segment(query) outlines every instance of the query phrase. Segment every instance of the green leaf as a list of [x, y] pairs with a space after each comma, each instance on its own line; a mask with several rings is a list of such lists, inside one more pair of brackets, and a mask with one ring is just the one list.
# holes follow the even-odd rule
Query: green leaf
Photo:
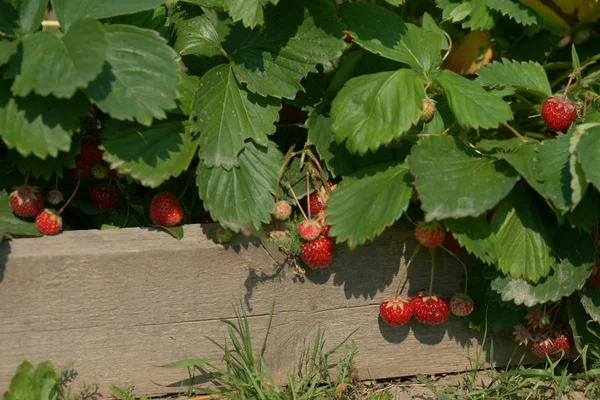
[[600, 288], [595, 287], [587, 285], [584, 285], [580, 292], [580, 297], [581, 303], [588, 315], [596, 322], [600, 322]]
[[576, 49], [575, 44], [572, 44], [571, 51], [572, 64], [573, 70], [574, 70], [578, 69], [581, 65], [580, 64], [580, 60]]
[[210, 363], [214, 361], [213, 359], [200, 359], [187, 359], [178, 361], [163, 365], [160, 367], [167, 368], [171, 368], [194, 367], [201, 368]]
[[499, 13], [512, 19], [519, 24], [526, 26], [543, 23], [543, 22], [537, 14], [531, 9], [519, 3], [512, 0], [485, 0], [485, 5], [489, 8]]
[[492, 289], [500, 293], [504, 301], [513, 301], [518, 305], [523, 304], [528, 307], [549, 302], [555, 302], [582, 288], [594, 267], [594, 246], [591, 238], [588, 234], [569, 229], [560, 229], [555, 241], [559, 260], [558, 264], [550, 274], [536, 284], [531, 284], [522, 279], [512, 279], [506, 276], [495, 279], [491, 284]]
[[534, 190], [541, 194], [543, 191], [543, 184], [537, 180], [535, 169], [535, 157], [537, 152], [538, 144], [531, 142], [527, 143], [520, 143], [516, 148], [500, 153], [500, 156], [510, 164], [527, 182]]
[[279, 169], [283, 161], [283, 156], [270, 141], [268, 148], [259, 146], [248, 140], [244, 149], [239, 156], [239, 166], [228, 171], [220, 167], [209, 168], [201, 162], [197, 170], [197, 183], [199, 194], [211, 216], [223, 226], [237, 232], [244, 228], [259, 230], [262, 223], [268, 223], [274, 210], [274, 200], [275, 186]]
[[79, 143], [75, 141], [68, 152], [59, 152], [57, 157], [48, 157], [44, 160], [41, 159], [32, 155], [25, 157], [21, 156], [17, 151], [11, 150], [7, 153], [9, 159], [23, 175], [29, 171], [34, 178], [42, 178], [49, 182], [53, 175], [63, 178], [63, 168], [75, 168], [75, 158], [78, 153], [80, 148]]
[[234, 21], [242, 21], [244, 26], [251, 28], [253, 28], [258, 25], [263, 25], [264, 21], [263, 5], [269, 2], [275, 4], [277, 4], [279, 0], [224, 0], [228, 12]]
[[540, 64], [533, 62], [519, 62], [513, 61], [503, 58], [501, 62], [496, 61], [482, 67], [477, 70], [478, 77], [477, 82], [484, 86], [513, 86], [532, 93], [542, 98], [545, 98], [552, 95], [552, 90], [545, 71]]
[[242, 83], [247, 83], [247, 90], [266, 96], [293, 99], [298, 91], [303, 89], [300, 81], [310, 72], [317, 72], [317, 64], [327, 64], [341, 56], [342, 50], [347, 46], [342, 39], [344, 27], [337, 18], [335, 6], [331, 1], [306, 0], [306, 10], [301, 1], [293, 0], [281, 0], [277, 7], [269, 7], [265, 12], [266, 25], [264, 31], [250, 35], [242, 47], [235, 49], [227, 50], [232, 56], [233, 69], [238, 80]]
[[588, 181], [592, 183], [600, 191], [600, 159], [597, 154], [600, 154], [600, 127], [594, 127], [582, 134], [576, 149], [582, 168], [586, 176]]
[[43, 159], [49, 156], [56, 157], [59, 151], [69, 152], [71, 145], [71, 137], [73, 133], [80, 125], [79, 117], [83, 116], [87, 111], [87, 102], [83, 96], [78, 95], [68, 100], [61, 100], [51, 97], [43, 97], [32, 94], [24, 98], [14, 98], [10, 96], [10, 81], [0, 80], [0, 136], [8, 148], [16, 148], [19, 153], [25, 157], [31, 154]]
[[104, 30], [99, 22], [91, 19], [83, 19], [76, 22], [61, 40], [53, 34], [48, 32], [39, 32], [22, 38], [23, 48], [23, 56], [20, 68], [20, 72], [16, 77], [11, 89], [15, 95], [24, 97], [33, 91], [37, 94], [44, 96], [53, 95], [59, 98], [71, 98], [78, 89], [84, 88], [101, 73], [108, 50], [109, 44]]
[[20, 41], [16, 41], [10, 42], [3, 39], [0, 43], [0, 66], [1, 66], [9, 62], [13, 55], [17, 52]]
[[493, 264], [497, 262], [501, 254], [499, 243], [497, 237], [492, 231], [484, 215], [476, 218], [444, 219], [444, 225], [451, 231], [453, 236], [457, 239], [461, 246], [465, 247], [469, 253], [474, 255], [483, 261], [489, 264]]
[[115, 169], [118, 173], [130, 176], [139, 181], [142, 185], [154, 188], [159, 186], [171, 177], [175, 177], [188, 168], [198, 146], [198, 141], [191, 138], [186, 134], [183, 123], [178, 120], [157, 122], [150, 127], [141, 126], [134, 123], [109, 120], [100, 134], [103, 139], [102, 147], [105, 151], [103, 157], [110, 165], [111, 169]]
[[24, 361], [17, 369], [15, 376], [12, 378], [9, 391], [4, 395], [6, 400], [56, 400], [60, 391], [59, 384], [59, 380], [52, 364], [50, 361], [40, 363], [35, 370], [30, 362]]
[[181, 55], [200, 54], [208, 50], [221, 47], [218, 33], [207, 15], [202, 15], [189, 19], [184, 19], [180, 20], [176, 23], [177, 35], [177, 39], [174, 45], [174, 49]]
[[544, 141], [541, 145], [537, 147], [537, 155], [535, 159], [534, 166], [536, 174], [536, 179], [541, 182], [542, 190], [541, 194], [550, 200], [555, 207], [565, 213], [574, 209], [581, 200], [587, 188], [587, 183], [584, 177], [583, 172], [576, 159], [576, 155], [571, 154], [571, 140], [574, 136], [570, 134], [568, 135], [561, 135], [554, 139]]
[[176, 54], [156, 32], [150, 30], [124, 25], [105, 25], [110, 45], [107, 56], [107, 60], [99, 77], [88, 86], [84, 91], [90, 99], [103, 111], [109, 114], [116, 119], [132, 121], [136, 120], [143, 125], [150, 126], [153, 118], [160, 119], [166, 119], [165, 111], [175, 107], [176, 89], [179, 79], [179, 65], [175, 60]]
[[369, 51], [406, 64], [417, 70], [428, 74], [433, 73], [441, 63], [440, 53], [442, 44], [440, 40], [439, 33], [410, 24], [406, 24], [398, 15], [389, 10], [374, 4], [362, 3], [344, 3], [340, 7], [340, 15], [356, 44]]
[[53, 8], [59, 22], [63, 30], [68, 30], [77, 20], [88, 17], [98, 19], [133, 13], [146, 10], [150, 10], [164, 3], [166, 0], [130, 0], [126, 1], [118, 0], [52, 0]]
[[600, 217], [600, 199], [597, 191], [593, 190], [588, 190], [581, 201], [573, 211], [566, 214], [566, 218], [569, 222], [571, 224], [589, 232], [595, 227], [596, 219]]
[[184, 115], [189, 116], [191, 113], [194, 100], [194, 96], [198, 86], [200, 78], [193, 75], [189, 75], [182, 71], [180, 71], [180, 79], [179, 84], [177, 87], [177, 97], [176, 101], [179, 109]]
[[495, 24], [495, 20], [494, 16], [488, 9], [485, 4], [485, 0], [470, 0], [471, 8], [469, 16], [462, 24], [463, 28], [469, 28], [473, 30], [485, 30], [492, 29]]
[[29, 33], [35, 32], [41, 29], [41, 25], [48, 5], [48, 0], [0, 0], [0, 32], [3, 32], [10, 36], [23, 36]]
[[500, 202], [511, 190], [519, 178], [512, 168], [504, 161], [491, 158], [483, 157], [467, 147], [460, 141], [450, 136], [445, 135], [423, 138], [414, 146], [408, 162], [412, 173], [415, 177], [415, 186], [420, 198], [425, 215], [427, 221], [449, 218], [475, 217], [482, 214]]
[[168, 233], [174, 238], [178, 240], [182, 239], [184, 235], [184, 231], [182, 226], [177, 226], [167, 227], [161, 226], [160, 229]]
[[[327, 222], [332, 225], [331, 236], [335, 236], [338, 243], [346, 241], [351, 249], [373, 239], [381, 234], [386, 227], [394, 223], [408, 207], [412, 191], [412, 178], [405, 164], [384, 164], [362, 170], [353, 175], [343, 179], [332, 192], [328, 201], [328, 211]], [[360, 224], [355, 223], [360, 220]]]
[[418, 122], [426, 95], [424, 90], [422, 77], [415, 72], [407, 69], [402, 69], [394, 72], [383, 72], [356, 77], [349, 80], [333, 101], [331, 112], [334, 122], [331, 128], [335, 134], [338, 142], [346, 141], [346, 147], [352, 152], [364, 154], [369, 150], [375, 151], [382, 145], [390, 143], [394, 139], [400, 137], [414, 124]]
[[434, 80], [443, 88], [451, 109], [460, 125], [487, 129], [496, 127], [500, 124], [513, 119], [513, 115], [510, 106], [499, 97], [487, 92], [478, 84], [449, 70], [442, 70]]
[[268, 135], [276, 131], [274, 123], [278, 118], [278, 112], [280, 108], [280, 102], [273, 98], [264, 98], [253, 93], [249, 93], [240, 86], [236, 80], [230, 65], [224, 64], [213, 68], [200, 79], [191, 114], [195, 118], [191, 130], [201, 133], [199, 156], [207, 167], [221, 166], [228, 170], [237, 165], [239, 161], [237, 156], [244, 146], [244, 142], [250, 138], [260, 145], [266, 146], [268, 142]]
[[445, 31], [437, 25], [433, 18], [429, 13], [425, 12], [423, 15], [422, 28], [428, 31], [436, 33], [440, 39], [440, 50], [449, 50], [450, 48], [448, 39], [446, 38]]
[[505, 199], [499, 205], [495, 212], [491, 222], [491, 226], [498, 239], [501, 251], [497, 266], [504, 274], [509, 274], [513, 279], [521, 278], [535, 283], [549, 274], [553, 263], [551, 256], [552, 241], [549, 230], [543, 218], [538, 212], [538, 208], [529, 194], [524, 190], [515, 190]]
[[2, 190], [0, 192], [0, 222], [3, 226], [6, 235], [13, 236], [42, 236], [34, 222], [28, 222], [15, 216], [9, 202], [9, 195], [6, 191]]

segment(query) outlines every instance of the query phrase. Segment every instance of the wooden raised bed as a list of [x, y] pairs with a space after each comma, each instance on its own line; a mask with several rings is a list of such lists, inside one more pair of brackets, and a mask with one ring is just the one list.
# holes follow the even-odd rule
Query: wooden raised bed
[[[318, 327], [325, 327], [327, 346], [334, 346], [356, 328], [360, 328], [354, 337], [359, 350], [355, 363], [361, 379], [384, 378], [468, 370], [467, 354], [475, 355], [483, 334], [466, 329], [466, 322], [454, 317], [439, 327], [422, 326], [416, 322], [404, 327], [387, 327], [378, 318], [378, 304], [394, 292], [406, 260], [415, 246], [412, 230], [395, 226], [374, 242], [351, 252], [345, 245], [337, 245], [333, 266], [322, 271], [309, 271], [303, 283], [294, 278], [291, 269], [282, 267], [282, 256], [277, 249], [264, 247], [255, 240], [239, 236], [226, 247], [215, 242], [216, 225], [185, 226], [185, 238], [179, 242], [161, 231], [142, 229], [66, 232], [58, 236], [16, 240], [0, 245], [0, 392], [5, 391], [18, 364], [27, 359], [34, 363], [49, 359], [59, 367], [73, 361], [81, 379], [91, 381], [95, 378], [106, 395], [108, 383], [120, 385], [130, 382], [135, 384], [137, 393], [155, 395], [177, 392], [188, 376], [184, 370], [166, 369], [157, 366], [187, 357], [218, 357], [222, 356], [205, 336], [221, 340], [225, 331], [222, 319], [233, 319], [232, 303], [241, 295], [247, 303], [255, 338], [262, 338], [273, 299], [276, 309], [267, 355], [268, 363], [279, 380], [295, 366], [299, 351], [311, 343]], [[435, 284], [436, 291], [450, 296], [459, 289], [460, 265], [451, 258], [440, 255]], [[428, 286], [429, 252], [421, 251], [410, 270], [409, 281], [413, 291]], [[494, 338], [495, 360], [500, 365], [506, 364], [514, 343], [504, 338]]]

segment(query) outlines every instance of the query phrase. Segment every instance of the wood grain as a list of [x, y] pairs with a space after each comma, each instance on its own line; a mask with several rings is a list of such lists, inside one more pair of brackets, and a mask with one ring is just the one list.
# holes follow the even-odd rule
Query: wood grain
[[[297, 280], [277, 249], [263, 246], [254, 239], [238, 237], [226, 247], [215, 242], [216, 225], [185, 226], [185, 237], [180, 242], [159, 231], [144, 229], [66, 232], [58, 236], [16, 240], [0, 245], [0, 392], [6, 391], [17, 365], [26, 359], [34, 363], [49, 359], [61, 367], [72, 361], [82, 380], [99, 382], [103, 394], [108, 395], [108, 384], [134, 383], [138, 394], [158, 395], [178, 391], [188, 383], [186, 370], [164, 369], [160, 365], [188, 357], [220, 358], [221, 354], [206, 336], [222, 341], [226, 330], [221, 320], [234, 318], [232, 303], [241, 297], [248, 308], [255, 339], [260, 340], [265, 332], [269, 309], [274, 300], [276, 309], [267, 354], [268, 362], [277, 380], [283, 383], [286, 371], [295, 368], [299, 353], [312, 342], [318, 327], [326, 328], [326, 347], [332, 347], [358, 327], [354, 337], [359, 349], [356, 364], [361, 378], [384, 378], [458, 371], [469, 369], [468, 351], [473, 357], [481, 344], [482, 334], [468, 330], [464, 322], [454, 317], [440, 327], [427, 327], [414, 323], [398, 328], [387, 327], [378, 317], [378, 304], [394, 293], [407, 255], [411, 255], [415, 244], [411, 229], [394, 227], [374, 242], [353, 251], [338, 244], [332, 267], [318, 271], [308, 271], [305, 281]], [[461, 268], [453, 258], [439, 256], [435, 285], [437, 292], [449, 296], [458, 290]], [[429, 277], [429, 252], [421, 252], [411, 267], [406, 292], [426, 287]], [[494, 338], [495, 361], [504, 366], [514, 346], [504, 338]], [[490, 360], [485, 345], [483, 357]]]

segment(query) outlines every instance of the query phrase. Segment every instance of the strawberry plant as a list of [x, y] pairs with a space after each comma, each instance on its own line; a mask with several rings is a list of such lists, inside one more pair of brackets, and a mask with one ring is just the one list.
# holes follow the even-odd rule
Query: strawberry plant
[[[516, 332], [519, 339], [549, 347], [572, 340], [579, 351], [600, 319], [600, 290], [598, 286], [598, 218], [600, 214], [600, 65], [596, 43], [600, 32], [600, 4], [586, 0], [487, 0], [355, 0], [140, 0], [133, 2], [113, 0], [0, 0], [0, 128], [1, 150], [0, 233], [5, 237], [54, 234], [62, 230], [158, 226], [180, 239], [183, 224], [217, 222], [221, 225], [219, 241], [228, 242], [233, 233], [253, 234], [276, 243], [296, 261], [296, 274], [335, 263], [335, 245], [346, 245], [353, 249], [374, 239], [392, 224], [416, 225], [418, 242], [431, 249], [433, 282], [436, 252], [465, 258], [464, 292], [449, 301], [432, 290], [414, 295], [410, 305], [397, 292], [382, 305], [384, 320], [397, 325], [414, 316], [426, 323], [442, 323], [452, 313], [466, 318], [472, 328]], [[524, 317], [534, 310], [541, 310], [551, 325], [541, 334]]]

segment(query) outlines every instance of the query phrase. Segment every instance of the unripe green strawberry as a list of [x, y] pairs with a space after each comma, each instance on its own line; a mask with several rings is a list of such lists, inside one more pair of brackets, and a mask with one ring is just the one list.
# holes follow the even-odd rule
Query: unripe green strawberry
[[64, 199], [62, 194], [59, 190], [55, 189], [53, 190], [52, 190], [48, 193], [47, 198], [48, 202], [53, 205], [57, 205], [61, 203]]
[[108, 178], [108, 177], [110, 173], [108, 166], [104, 163], [103, 162], [99, 162], [92, 165], [92, 174], [96, 179], [100, 179], [100, 180]]
[[227, 243], [231, 241], [233, 237], [233, 231], [227, 228], [221, 226], [217, 231], [217, 241], [220, 243]]
[[436, 103], [433, 99], [429, 98], [424, 99], [424, 107], [422, 111], [421, 112], [420, 117], [423, 122], [429, 122], [433, 117], [435, 113], [436, 109]]

